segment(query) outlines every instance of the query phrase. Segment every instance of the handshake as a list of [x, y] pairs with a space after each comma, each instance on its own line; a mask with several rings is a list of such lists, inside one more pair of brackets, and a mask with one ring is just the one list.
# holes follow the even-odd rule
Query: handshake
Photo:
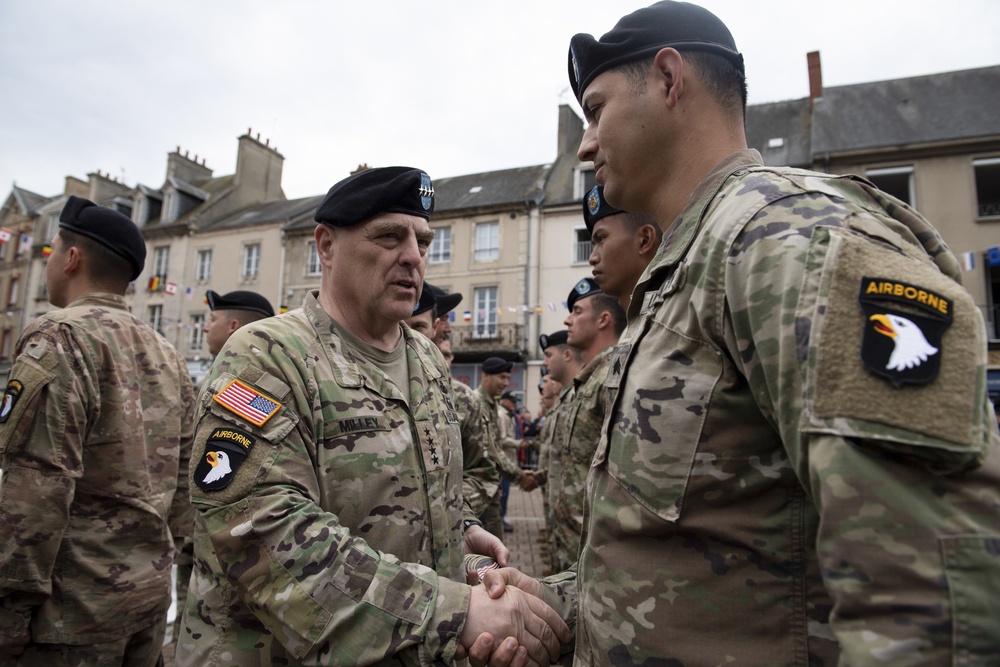
[[518, 484], [523, 491], [529, 492], [539, 487], [539, 481], [532, 470], [524, 470], [521, 474], [517, 481]]
[[481, 572], [482, 584], [473, 587], [465, 626], [459, 638], [460, 647], [455, 658], [468, 657], [473, 667], [521, 667], [525, 665], [540, 667], [555, 662], [560, 658], [561, 646], [572, 642], [572, 636], [568, 627], [555, 611], [542, 600], [541, 583], [513, 568], [501, 568]]

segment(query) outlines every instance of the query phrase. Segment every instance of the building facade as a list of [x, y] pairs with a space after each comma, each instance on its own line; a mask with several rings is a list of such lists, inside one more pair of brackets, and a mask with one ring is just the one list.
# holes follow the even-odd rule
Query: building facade
[[[164, 334], [188, 359], [193, 377], [201, 378], [211, 362], [201, 332], [208, 313], [205, 291], [255, 290], [268, 298], [276, 310], [299, 307], [307, 291], [319, 287], [320, 267], [313, 237], [313, 215], [324, 195], [287, 201], [280, 185], [284, 157], [267, 141], [248, 132], [239, 137], [235, 172], [219, 177], [199, 159], [177, 150], [168, 154], [164, 184], [127, 186], [101, 173], [88, 174], [87, 182], [68, 176], [63, 193], [48, 198], [14, 186], [0, 213], [0, 260], [0, 373], [9, 368], [14, 342], [28, 321], [49, 309], [44, 286], [45, 246], [57, 229], [58, 216], [69, 194], [83, 196], [131, 216], [144, 233], [148, 248], [145, 269], [128, 296], [132, 310]], [[832, 173], [856, 173], [916, 207], [930, 219], [963, 262], [965, 285], [983, 311], [991, 339], [1000, 349], [1000, 116], [995, 113], [1000, 96], [1000, 66], [823, 89], [818, 52], [806, 56], [811, 78], [809, 97], [747, 108], [747, 143], [760, 151], [767, 164], [804, 167]], [[530, 410], [537, 409], [541, 362], [538, 335], [564, 328], [567, 295], [575, 282], [589, 275], [590, 239], [583, 222], [581, 199], [594, 183], [593, 166], [575, 157], [585, 125], [570, 105], [560, 105], [554, 160], [547, 164], [435, 179], [436, 207], [430, 223], [436, 234], [429, 252], [426, 280], [464, 297], [451, 316], [456, 376], [473, 386], [479, 383], [479, 362], [491, 355], [515, 361], [513, 389], [522, 392]], [[1000, 370], [1000, 352], [991, 351], [991, 360]]]

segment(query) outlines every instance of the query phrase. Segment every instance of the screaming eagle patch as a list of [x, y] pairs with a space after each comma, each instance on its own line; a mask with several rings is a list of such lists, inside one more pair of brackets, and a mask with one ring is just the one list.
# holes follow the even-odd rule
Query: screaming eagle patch
[[7, 421], [23, 390], [23, 386], [21, 382], [17, 380], [10, 380], [2, 399], [2, 404], [0, 404], [0, 424]]
[[194, 474], [195, 481], [204, 492], [219, 491], [227, 487], [235, 476], [237, 470], [250, 453], [255, 441], [253, 437], [237, 429], [225, 427], [215, 429], [207, 440], [204, 453], [199, 461]]
[[889, 279], [862, 277], [859, 301], [865, 315], [861, 352], [862, 363], [872, 373], [887, 378], [897, 387], [905, 383], [922, 384], [932, 381], [940, 371], [943, 334], [953, 321], [953, 301], [924, 288]]

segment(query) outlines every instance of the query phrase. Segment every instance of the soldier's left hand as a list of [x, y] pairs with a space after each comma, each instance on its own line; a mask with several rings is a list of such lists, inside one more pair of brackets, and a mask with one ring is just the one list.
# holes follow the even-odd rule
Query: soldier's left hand
[[464, 542], [465, 552], [493, 557], [501, 567], [507, 567], [510, 553], [501, 540], [480, 526], [472, 525], [464, 532]]

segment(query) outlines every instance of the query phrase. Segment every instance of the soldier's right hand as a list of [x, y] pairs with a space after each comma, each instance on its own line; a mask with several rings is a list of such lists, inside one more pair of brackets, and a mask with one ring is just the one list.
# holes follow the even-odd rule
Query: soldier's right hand
[[568, 627], [555, 611], [539, 598], [509, 584], [501, 595], [493, 599], [483, 586], [473, 586], [467, 619], [459, 640], [466, 649], [470, 649], [477, 638], [483, 633], [489, 633], [496, 637], [512, 637], [527, 650], [529, 665], [546, 665], [559, 659], [561, 643], [568, 643], [573, 639]]

